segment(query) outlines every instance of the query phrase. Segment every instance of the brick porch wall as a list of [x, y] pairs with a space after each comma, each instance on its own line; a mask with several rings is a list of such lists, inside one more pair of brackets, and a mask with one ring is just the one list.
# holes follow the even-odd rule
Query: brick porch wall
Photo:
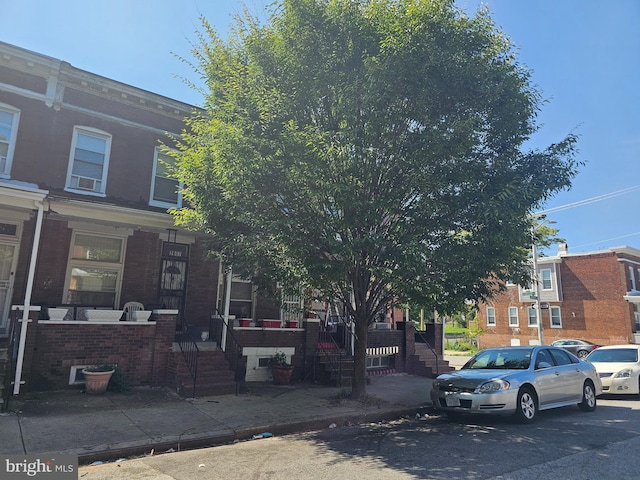
[[154, 313], [150, 322], [118, 322], [108, 323], [86, 322], [61, 322], [35, 321], [29, 326], [25, 356], [25, 391], [68, 388], [71, 366], [114, 363], [122, 370], [129, 385], [134, 386], [148, 385], [153, 386], [166, 386], [166, 374], [169, 356], [175, 332], [176, 315], [171, 313]]

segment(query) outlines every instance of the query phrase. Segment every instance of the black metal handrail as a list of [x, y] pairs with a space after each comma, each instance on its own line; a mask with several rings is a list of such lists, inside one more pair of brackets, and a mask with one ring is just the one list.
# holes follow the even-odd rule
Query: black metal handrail
[[195, 398], [196, 394], [197, 378], [200, 351], [195, 340], [183, 331], [176, 334], [177, 342], [179, 346], [188, 369], [193, 381], [192, 397]]
[[[335, 340], [332, 331], [320, 331], [318, 337], [318, 343], [317, 347], [320, 354], [328, 360], [331, 371], [338, 371], [338, 385], [342, 385], [342, 365], [343, 355], [342, 350]], [[315, 368], [314, 373], [315, 375]]]
[[437, 353], [433, 347], [430, 344], [427, 339], [422, 333], [421, 331], [416, 330], [415, 333], [415, 337], [413, 337], [420, 341], [415, 343], [424, 343], [428, 348], [434, 356], [436, 360], [436, 376], [439, 375], [439, 362]]
[[[234, 378], [236, 389], [236, 395], [240, 393], [246, 376], [246, 365], [241, 345], [235, 337], [233, 329], [227, 322], [226, 334], [223, 352], [231, 370], [234, 372]], [[221, 349], [223, 344], [222, 339], [224, 330], [225, 318], [216, 311], [210, 316], [209, 331], [209, 337], [217, 342]]]

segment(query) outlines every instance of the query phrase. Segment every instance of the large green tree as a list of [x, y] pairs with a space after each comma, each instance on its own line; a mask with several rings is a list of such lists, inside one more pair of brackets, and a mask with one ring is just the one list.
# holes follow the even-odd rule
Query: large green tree
[[176, 213], [178, 222], [212, 233], [211, 250], [263, 286], [276, 280], [286, 287], [303, 285], [330, 298], [343, 301], [355, 322], [355, 374], [351, 397], [366, 396], [365, 359], [368, 326], [382, 306], [394, 300], [432, 305], [441, 313], [458, 310], [465, 300], [490, 296], [498, 278], [514, 278], [526, 271], [526, 248], [530, 243], [531, 213], [554, 193], [569, 186], [578, 166], [574, 158], [575, 137], [570, 135], [542, 151], [526, 151], [522, 146], [536, 130], [535, 118], [542, 103], [540, 92], [531, 84], [529, 71], [518, 63], [512, 44], [495, 26], [486, 10], [467, 17], [449, 0], [283, 0], [270, 7], [266, 23], [246, 15], [238, 19], [229, 37], [223, 40], [205, 20], [194, 62], [206, 80], [206, 113], [192, 119], [181, 143], [178, 166], [187, 206]]

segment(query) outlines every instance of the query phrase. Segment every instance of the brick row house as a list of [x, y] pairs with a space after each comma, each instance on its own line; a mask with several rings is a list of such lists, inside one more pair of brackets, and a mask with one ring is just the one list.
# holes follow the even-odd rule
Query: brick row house
[[[233, 341], [243, 358], [247, 379], [259, 381], [268, 379], [267, 359], [281, 349], [296, 366], [296, 381], [308, 377], [323, 318], [319, 314], [303, 322], [298, 314], [288, 329], [274, 327], [288, 325], [279, 306], [259, 298], [251, 284], [233, 275], [227, 297], [224, 265], [206, 258], [205, 235], [176, 228], [168, 209], [182, 206], [178, 182], [167, 174], [173, 159], [163, 151], [162, 145], [171, 146], [185, 128], [184, 119], [194, 113], [196, 107], [75, 68], [68, 63], [0, 42], [0, 346], [14, 339], [17, 346], [9, 356], [14, 358], [17, 378], [12, 390], [64, 387], [83, 380], [77, 373], [85, 365], [108, 362], [121, 366], [131, 385], [168, 385], [179, 390], [184, 368], [176, 359], [174, 336], [187, 330], [204, 341], [222, 340], [211, 319], [219, 320], [228, 297], [230, 318], [236, 317]], [[133, 301], [152, 314], [146, 322], [133, 321], [126, 312], [114, 321], [93, 320], [105, 310], [123, 311]], [[227, 362], [211, 359], [211, 370], [230, 370]], [[220, 348], [200, 345], [200, 355]], [[259, 319], [277, 319], [276, 324], [260, 323]], [[389, 323], [403, 320], [397, 311]], [[392, 357], [399, 357], [398, 348], [390, 350]], [[377, 340], [374, 350], [386, 342]], [[431, 332], [436, 342], [440, 334]], [[406, 364], [404, 357], [395, 363]]]
[[479, 304], [478, 323], [483, 332], [478, 341], [482, 348], [507, 345], [526, 345], [539, 343], [538, 322], [538, 305], [542, 324], [543, 343], [549, 344], [558, 339], [583, 339], [600, 345], [640, 343], [640, 250], [628, 247], [618, 247], [600, 251], [581, 253], [569, 253], [566, 244], [561, 244], [557, 255], [538, 258], [537, 267], [539, 302], [534, 287], [523, 288], [512, 284], [506, 286], [506, 291], [487, 302]]

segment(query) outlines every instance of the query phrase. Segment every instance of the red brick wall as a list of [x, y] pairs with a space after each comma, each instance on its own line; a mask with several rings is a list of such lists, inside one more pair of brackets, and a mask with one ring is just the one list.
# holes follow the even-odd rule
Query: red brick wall
[[106, 191], [106, 200], [128, 206], [152, 210], [148, 205], [152, 178], [154, 151], [161, 141], [171, 145], [170, 137], [160, 132], [165, 131], [178, 133], [184, 128], [184, 123], [172, 116], [163, 115], [143, 109], [138, 109], [122, 103], [78, 92], [70, 88], [65, 91], [65, 100], [101, 112], [135, 121], [141, 124], [154, 126], [158, 131], [134, 127], [112, 119], [65, 108], [58, 111], [48, 107], [40, 100], [31, 99], [0, 91], [0, 101], [21, 110], [20, 125], [18, 129], [14, 161], [11, 174], [13, 178], [38, 184], [40, 188], [68, 197], [74, 197], [86, 200], [87, 196], [64, 192], [74, 126], [92, 127], [106, 132], [112, 136]]
[[26, 385], [26, 391], [47, 388], [58, 389], [68, 387], [71, 366], [110, 363], [115, 363], [123, 372], [128, 383], [133, 386], [141, 385], [166, 386], [166, 374], [169, 356], [174, 336], [176, 319], [175, 315], [154, 316], [152, 320], [156, 319], [156, 324], [128, 322], [117, 322], [106, 324], [87, 322], [69, 322], [61, 323], [35, 322], [30, 325], [28, 337], [28, 346], [25, 357], [25, 367], [29, 380]]
[[[50, 305], [66, 303], [63, 297], [65, 278], [72, 231], [68, 227], [66, 221], [55, 221], [45, 219], [43, 223], [38, 260], [34, 281], [32, 298], [34, 304], [40, 303]], [[23, 296], [17, 297], [13, 296], [15, 300], [21, 303]]]
[[157, 303], [160, 275], [159, 271], [162, 242], [157, 233], [134, 231], [133, 235], [128, 237], [120, 301], [120, 306], [129, 301], [137, 301], [147, 305]]
[[[550, 328], [550, 309], [541, 309], [544, 343], [548, 344], [560, 338], [575, 338], [588, 340], [602, 345], [632, 342], [633, 318], [632, 307], [623, 297], [629, 289], [629, 282], [626, 264], [618, 260], [618, 256], [612, 252], [604, 252], [600, 254], [563, 257], [559, 267], [562, 292], [562, 302], [549, 302], [549, 306], [560, 306], [561, 314], [562, 328]], [[495, 307], [496, 317], [496, 327], [486, 326], [486, 304], [479, 304], [479, 326], [485, 330], [480, 339], [480, 347], [485, 348], [494, 346], [509, 345], [512, 338], [519, 338], [522, 345], [528, 345], [529, 341], [538, 339], [538, 330], [527, 326], [527, 308], [532, 302], [519, 303], [517, 287], [508, 287], [507, 292], [500, 294], [490, 301], [489, 305]], [[508, 327], [508, 306], [517, 306], [519, 310], [519, 329]]]

